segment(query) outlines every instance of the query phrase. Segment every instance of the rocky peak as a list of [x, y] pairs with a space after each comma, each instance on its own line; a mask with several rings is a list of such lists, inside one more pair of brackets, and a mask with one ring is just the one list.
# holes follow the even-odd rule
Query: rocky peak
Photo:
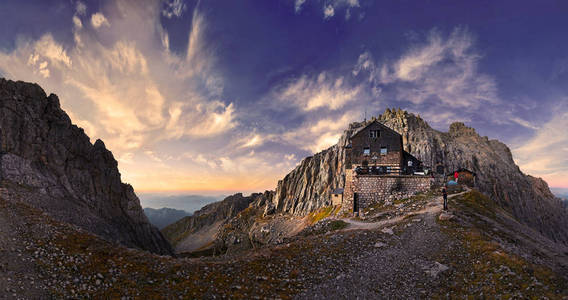
[[82, 129], [72, 124], [67, 114], [61, 109], [58, 97], [53, 94], [47, 96], [37, 84], [33, 84], [0, 79], [0, 185], [6, 190], [1, 196], [10, 201], [21, 201], [36, 207], [60, 220], [74, 224], [109, 240], [121, 243], [127, 246], [139, 248], [162, 254], [172, 254], [171, 247], [158, 230], [149, 223], [131, 186], [121, 182], [120, 174], [117, 168], [117, 162], [101, 140], [97, 140], [93, 146]]
[[464, 135], [477, 136], [478, 136], [475, 130], [475, 129], [466, 126], [464, 123], [460, 122], [455, 122], [451, 124], [449, 128], [449, 132], [450, 136], [456, 137]]
[[[474, 129], [459, 122], [451, 124], [448, 132], [443, 132], [433, 129], [421, 117], [400, 109], [386, 109], [384, 113], [375, 117], [379, 121], [402, 135], [404, 149], [433, 169], [440, 165], [448, 173], [460, 168], [468, 168], [477, 174], [477, 188], [522, 222], [561, 242], [568, 243], [568, 214], [558, 199], [554, 197], [543, 180], [523, 174], [515, 163], [510, 150], [506, 145], [498, 141], [479, 136]], [[305, 159], [278, 184], [273, 201], [277, 210], [298, 215], [306, 214], [326, 205], [332, 190], [337, 187], [343, 187], [345, 170], [344, 164], [345, 154], [344, 148], [353, 130], [365, 125], [365, 121], [351, 123], [336, 145]]]

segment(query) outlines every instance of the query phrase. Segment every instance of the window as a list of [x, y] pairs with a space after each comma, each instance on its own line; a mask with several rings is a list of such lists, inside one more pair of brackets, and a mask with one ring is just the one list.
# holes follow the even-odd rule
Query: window
[[363, 154], [366, 155], [370, 155], [370, 149], [369, 147], [365, 147], [363, 150]]
[[380, 131], [378, 130], [370, 130], [369, 134], [370, 138], [376, 138], [380, 137]]
[[380, 152], [381, 155], [386, 155], [387, 153], [387, 147], [381, 147]]

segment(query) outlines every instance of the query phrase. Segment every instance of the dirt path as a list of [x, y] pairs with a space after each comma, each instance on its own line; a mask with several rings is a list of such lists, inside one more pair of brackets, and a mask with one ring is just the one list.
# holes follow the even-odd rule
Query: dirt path
[[[342, 220], [350, 225], [342, 230], [370, 230], [375, 229], [389, 225], [395, 224], [403, 220], [403, 219], [409, 215], [407, 214], [389, 219], [376, 222], [368, 222], [360, 221], [352, 219], [344, 219]], [[443, 207], [443, 200], [441, 196], [433, 198], [427, 203], [426, 207], [420, 210], [410, 212], [409, 214], [418, 215], [429, 214], [433, 214], [441, 212]], [[452, 198], [468, 192], [467, 191], [451, 195], [449, 195], [448, 198]]]
[[[438, 214], [442, 209], [442, 197], [434, 197], [423, 209], [407, 213], [414, 216], [405, 222], [404, 215], [399, 217], [377, 222], [363, 222], [352, 220], [344, 220], [350, 224], [345, 232], [356, 235], [357, 244], [346, 245], [352, 255], [346, 262], [345, 272], [330, 279], [322, 281], [297, 297], [301, 299], [381, 299], [385, 298], [408, 299], [422, 298], [430, 296], [439, 286], [445, 284], [440, 278], [441, 274], [447, 271], [449, 263], [440, 254], [457, 246], [457, 242], [444, 234], [436, 220]], [[384, 230], [379, 229], [387, 226], [391, 226]]]

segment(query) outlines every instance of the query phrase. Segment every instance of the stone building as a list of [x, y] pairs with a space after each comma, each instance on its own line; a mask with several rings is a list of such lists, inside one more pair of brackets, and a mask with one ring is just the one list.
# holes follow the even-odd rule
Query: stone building
[[409, 153], [403, 150], [403, 145], [402, 136], [395, 131], [375, 120], [369, 122], [351, 135], [350, 142], [346, 148], [346, 168], [351, 169], [358, 169], [359, 173], [367, 171], [371, 173], [390, 174], [412, 174], [413, 172], [421, 169], [421, 162]]
[[341, 205], [343, 200], [344, 189], [342, 188], [336, 188], [338, 189], [334, 189], [331, 195], [332, 203], [333, 206]]
[[429, 190], [432, 184], [432, 178], [424, 174], [422, 163], [408, 152], [404, 151], [402, 136], [395, 131], [375, 120], [372, 120], [354, 132], [350, 137], [350, 141], [346, 147], [346, 153], [345, 186], [343, 191], [342, 210], [356, 212], [373, 204], [412, 196], [417, 193]]

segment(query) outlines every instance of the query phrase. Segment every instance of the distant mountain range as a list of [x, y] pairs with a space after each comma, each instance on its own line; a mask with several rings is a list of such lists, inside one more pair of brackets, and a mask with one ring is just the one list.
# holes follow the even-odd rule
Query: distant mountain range
[[139, 194], [141, 204], [147, 217], [152, 224], [161, 229], [187, 216], [191, 216], [194, 212], [211, 203], [222, 200], [224, 196], [183, 195], [145, 194]]
[[566, 188], [551, 188], [551, 190], [555, 196], [561, 199], [564, 204], [565, 207], [568, 207], [568, 189]]
[[142, 207], [158, 209], [163, 208], [171, 208], [185, 211], [191, 214], [208, 204], [219, 201], [225, 198], [225, 196], [214, 196], [192, 195], [171, 195], [144, 193], [138, 193]]
[[148, 207], [143, 209], [151, 224], [161, 229], [177, 221], [186, 216], [192, 215], [187, 211], [169, 208], [165, 207], [159, 209], [149, 208]]

